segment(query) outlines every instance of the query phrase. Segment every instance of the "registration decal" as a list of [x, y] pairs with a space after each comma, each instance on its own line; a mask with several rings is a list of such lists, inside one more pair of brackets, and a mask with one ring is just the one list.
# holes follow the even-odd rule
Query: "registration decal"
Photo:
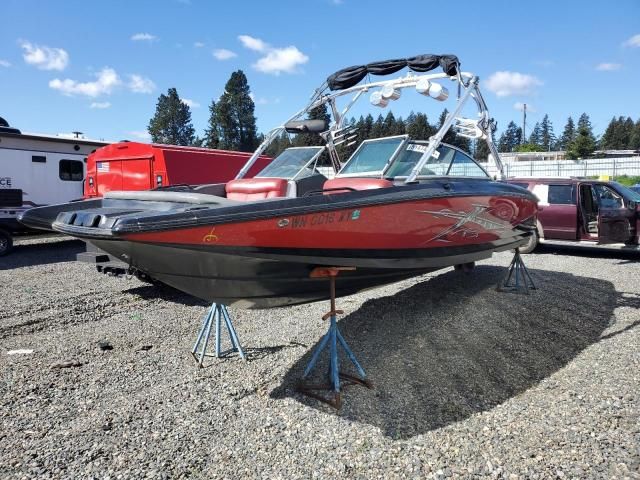
[[305, 215], [279, 220], [277, 224], [279, 228], [284, 228], [288, 227], [294, 229], [313, 227], [322, 225], [346, 222], [359, 220], [361, 216], [361, 210], [348, 210], [350, 211], [329, 212]]

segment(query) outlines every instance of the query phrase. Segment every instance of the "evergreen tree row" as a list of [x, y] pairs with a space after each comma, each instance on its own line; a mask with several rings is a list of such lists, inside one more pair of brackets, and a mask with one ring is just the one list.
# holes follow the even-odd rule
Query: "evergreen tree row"
[[553, 125], [546, 114], [542, 121], [535, 124], [529, 137], [525, 139], [521, 129], [512, 120], [499, 138], [497, 146], [500, 152], [524, 152], [557, 150], [566, 151], [569, 158], [582, 158], [591, 155], [596, 149], [609, 150], [640, 150], [640, 118], [635, 122], [629, 117], [614, 117], [609, 124], [605, 132], [599, 141], [596, 138], [588, 115], [584, 112], [579, 118], [576, 126], [573, 117], [569, 117], [560, 137], [556, 138], [553, 129]]
[[[390, 110], [384, 117], [381, 113], [376, 119], [370, 114], [356, 119], [352, 117], [347, 123], [355, 128], [355, 138], [350, 141], [350, 145], [340, 145], [339, 151], [341, 158], [348, 158], [362, 141], [382, 137], [407, 134], [410, 138], [418, 140], [428, 140], [431, 135], [435, 134], [445, 121], [448, 112], [446, 108], [441, 114], [436, 124], [430, 124], [426, 114], [411, 112], [407, 118], [397, 117]], [[270, 145], [266, 153], [272, 156], [276, 155], [290, 146], [299, 146], [322, 145], [322, 139], [317, 135], [297, 135], [290, 138], [288, 134], [284, 133]], [[445, 136], [443, 141], [456, 146], [468, 152], [473, 154], [473, 146], [470, 140], [457, 134], [450, 130]], [[322, 119], [329, 120], [326, 104], [312, 111], [308, 117], [312, 119]]]
[[634, 123], [631, 117], [621, 117], [613, 117], [600, 140], [599, 148], [613, 150], [640, 150], [640, 118]]

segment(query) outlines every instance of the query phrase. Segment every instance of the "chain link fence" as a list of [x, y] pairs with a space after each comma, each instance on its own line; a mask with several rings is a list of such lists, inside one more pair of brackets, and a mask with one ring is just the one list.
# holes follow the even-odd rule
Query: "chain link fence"
[[[624, 175], [631, 176], [640, 176], [640, 156], [634, 157], [612, 158], [599, 158], [579, 160], [555, 160], [533, 161], [512, 161], [504, 162], [504, 172], [507, 177], [594, 177], [605, 175], [613, 178]], [[489, 164], [487, 170], [493, 175], [498, 174], [495, 165]]]
[[[503, 161], [505, 176], [510, 177], [595, 177], [606, 175], [612, 178], [624, 175], [631, 176], [640, 176], [640, 155], [635, 157], [590, 159], [580, 160], [548, 160], [526, 161]], [[493, 162], [480, 164], [493, 176], [498, 175], [498, 170]], [[319, 171], [329, 178], [334, 178], [334, 173], [332, 167], [318, 167]]]

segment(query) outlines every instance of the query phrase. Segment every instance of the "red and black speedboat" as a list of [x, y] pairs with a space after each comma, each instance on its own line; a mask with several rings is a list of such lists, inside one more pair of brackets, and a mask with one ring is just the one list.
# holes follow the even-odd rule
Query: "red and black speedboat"
[[[285, 130], [291, 133], [317, 133], [325, 140], [325, 146], [289, 148], [253, 179], [238, 178], [225, 184], [203, 186], [182, 191], [110, 192], [102, 199], [60, 206], [53, 229], [88, 241], [130, 265], [135, 270], [198, 297], [229, 305], [262, 308], [308, 302], [327, 298], [326, 280], [310, 278], [310, 272], [317, 266], [357, 267], [341, 274], [337, 287], [340, 296], [450, 266], [465, 264], [490, 257], [493, 252], [512, 249], [525, 243], [536, 223], [536, 198], [524, 188], [492, 180], [483, 168], [466, 153], [441, 141], [449, 129], [456, 129], [460, 135], [486, 140], [499, 167], [499, 156], [491, 140], [491, 123], [475, 75], [459, 71], [457, 57], [425, 55], [408, 59], [388, 61], [343, 69], [330, 77], [306, 107], [285, 124], [271, 131], [240, 174], [239, 178], [272, 141]], [[371, 102], [378, 107], [397, 99], [408, 88], [441, 101], [448, 95], [441, 81], [454, 81], [459, 92], [456, 105], [438, 132], [426, 141], [411, 140], [405, 135], [364, 141], [344, 164], [340, 159], [337, 145], [351, 141], [354, 133], [344, 120], [349, 108], [366, 92], [372, 91]], [[427, 72], [441, 66], [445, 73], [413, 73], [390, 80], [358, 84], [367, 74], [386, 75], [407, 67], [414, 72]], [[334, 119], [330, 126], [320, 120], [298, 120], [323, 103], [328, 105]], [[329, 180], [317, 163], [325, 151], [338, 172]], [[476, 120], [461, 118], [462, 107], [472, 98], [480, 112]], [[21, 220], [28, 224], [30, 215], [38, 216], [38, 208], [27, 212]], [[346, 95], [353, 96], [341, 110], [337, 102]]]

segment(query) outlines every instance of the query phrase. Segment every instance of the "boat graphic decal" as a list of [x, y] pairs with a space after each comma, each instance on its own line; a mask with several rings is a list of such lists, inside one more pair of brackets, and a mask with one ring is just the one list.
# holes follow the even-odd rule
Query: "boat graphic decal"
[[479, 231], [469, 225], [470, 223], [483, 228], [483, 229], [492, 231], [505, 230], [505, 225], [486, 216], [485, 213], [491, 209], [487, 206], [481, 205], [473, 205], [473, 210], [469, 212], [461, 211], [453, 211], [449, 209], [444, 209], [436, 211], [424, 210], [418, 212], [429, 214], [436, 218], [440, 218], [444, 217], [458, 220], [455, 224], [447, 228], [434, 237], [424, 243], [428, 243], [437, 240], [447, 242], [452, 241], [447, 238], [456, 235], [466, 238], [475, 238], [479, 236]]
[[205, 243], [217, 242], [219, 238], [218, 237], [214, 232], [215, 232], [215, 227], [212, 227], [211, 231], [203, 237], [202, 242]]

